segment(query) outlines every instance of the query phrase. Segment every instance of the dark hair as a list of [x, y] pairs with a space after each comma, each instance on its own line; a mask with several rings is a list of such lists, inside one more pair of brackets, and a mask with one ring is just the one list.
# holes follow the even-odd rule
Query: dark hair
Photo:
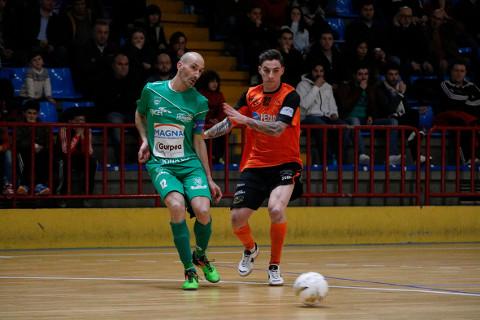
[[23, 112], [24, 112], [29, 109], [33, 109], [37, 111], [39, 111], [40, 107], [38, 100], [34, 99], [27, 99], [22, 102], [22, 108]]
[[149, 15], [158, 15], [160, 20], [161, 20], [162, 14], [160, 7], [154, 4], [151, 4], [146, 7], [145, 14], [148, 18]]
[[294, 36], [294, 34], [292, 30], [291, 31], [290, 27], [285, 26], [281, 28], [278, 34], [278, 39], [280, 39], [281, 38], [283, 34], [287, 33], [293, 36]]
[[457, 59], [453, 61], [452, 61], [449, 66], [449, 70], [451, 71], [455, 65], [461, 65], [465, 66], [466, 69], [468, 69], [468, 67], [467, 62], [463, 59]]
[[170, 37], [169, 41], [170, 47], [173, 44], [178, 42], [181, 37], [184, 37], [187, 41], [187, 39], [186, 35], [182, 32], [180, 31], [176, 31], [178, 32], [174, 32]]
[[107, 20], [103, 19], [97, 19], [95, 22], [94, 26], [98, 26], [97, 25], [101, 26], [105, 26], [109, 27], [110, 25], [110, 24]]
[[300, 12], [300, 18], [298, 27], [298, 31], [303, 32], [305, 31], [306, 25], [304, 18], [304, 14], [300, 6], [292, 6], [288, 11], [287, 22], [289, 27], [291, 27], [292, 22], [291, 17], [291, 13], [293, 9], [298, 9]]
[[208, 85], [211, 81], [216, 80], [218, 84], [218, 86], [216, 92], [220, 92], [220, 77], [218, 73], [216, 71], [212, 70], [207, 70], [202, 73], [202, 74], [198, 80], [196, 86], [197, 89], [208, 89]]
[[258, 64], [260, 65], [264, 62], [270, 60], [278, 60], [283, 67], [284, 65], [284, 61], [283, 57], [279, 51], [275, 49], [270, 49], [265, 51], [260, 54], [258, 60]]
[[389, 70], [395, 70], [400, 71], [400, 65], [396, 63], [392, 62], [391, 62], [387, 64], [384, 69], [386, 74]]

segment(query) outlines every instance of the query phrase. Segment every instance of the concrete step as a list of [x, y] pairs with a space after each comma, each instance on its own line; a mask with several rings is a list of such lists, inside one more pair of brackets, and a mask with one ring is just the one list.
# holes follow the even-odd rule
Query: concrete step
[[217, 72], [222, 71], [235, 71], [235, 68], [237, 63], [236, 58], [232, 57], [220, 56], [210, 56], [206, 55], [208, 56], [204, 56], [206, 68], [208, 68], [216, 70]]
[[221, 85], [221, 90], [223, 93], [227, 102], [228, 103], [232, 105], [236, 103], [244, 92], [248, 89], [248, 85], [241, 86]]
[[195, 27], [191, 26], [186, 26], [183, 24], [165, 24], [164, 28], [165, 34], [167, 39], [169, 39], [171, 35], [175, 32], [179, 31], [183, 32], [186, 36], [188, 41], [187, 44], [187, 49], [189, 46], [189, 41], [209, 41], [209, 32], [208, 28]]
[[223, 55], [224, 47], [225, 46], [224, 42], [218, 41], [188, 41], [188, 47], [190, 50], [198, 52], [204, 56], [208, 55], [213, 56], [219, 56]]
[[147, 5], [154, 4], [160, 7], [161, 11], [162, 11], [162, 15], [165, 13], [182, 13], [183, 11], [184, 5], [183, 1], [167, 0], [147, 0], [146, 3]]
[[198, 19], [199, 20], [197, 15], [193, 15], [180, 13], [162, 13], [162, 23], [166, 26], [172, 23], [175, 24], [193, 24], [191, 25], [198, 23]]

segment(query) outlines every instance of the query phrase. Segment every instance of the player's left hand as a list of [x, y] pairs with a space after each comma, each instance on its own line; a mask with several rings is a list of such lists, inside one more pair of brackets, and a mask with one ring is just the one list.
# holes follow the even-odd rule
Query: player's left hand
[[210, 180], [208, 181], [212, 197], [215, 204], [219, 202], [223, 195], [221, 190], [219, 186], [212, 180]]
[[232, 122], [236, 124], [245, 125], [247, 121], [249, 118], [243, 115], [236, 110], [231, 106], [226, 103], [223, 103], [223, 108], [225, 113]]

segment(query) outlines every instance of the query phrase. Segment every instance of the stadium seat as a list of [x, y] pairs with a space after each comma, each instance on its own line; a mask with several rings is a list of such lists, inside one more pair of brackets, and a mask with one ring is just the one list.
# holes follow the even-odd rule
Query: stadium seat
[[430, 129], [433, 125], [434, 116], [432, 107], [430, 106], [429, 106], [426, 113], [424, 114], [420, 114], [419, 117], [419, 123], [420, 129], [425, 130], [426, 130]]
[[345, 23], [343, 19], [341, 18], [326, 18], [326, 22], [328, 23], [334, 34], [335, 39], [339, 41], [344, 41], [345, 39]]
[[22, 88], [24, 81], [27, 68], [11, 68], [11, 74], [10, 79], [12, 83], [14, 90], [14, 94], [15, 96], [19, 96], [21, 88]]
[[58, 120], [58, 116], [55, 104], [52, 103], [47, 101], [40, 102], [39, 118], [40, 122], [57, 122]]
[[80, 93], [75, 90], [72, 77], [71, 72], [69, 68], [51, 68], [48, 69], [52, 87], [52, 96], [57, 99], [78, 99], [82, 97]]
[[63, 112], [64, 111], [71, 108], [88, 107], [94, 107], [94, 102], [90, 101], [65, 101], [61, 103], [62, 107]]

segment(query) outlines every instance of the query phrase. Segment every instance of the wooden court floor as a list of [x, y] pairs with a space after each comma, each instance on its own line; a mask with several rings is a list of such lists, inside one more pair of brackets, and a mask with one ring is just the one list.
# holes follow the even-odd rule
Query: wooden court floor
[[[221, 283], [213, 284], [202, 281], [199, 291], [186, 292], [179, 289], [183, 277], [179, 260], [173, 248], [92, 250], [0, 251], [0, 319], [240, 319], [379, 319], [480, 319], [480, 244], [438, 244], [430, 245], [336, 246], [286, 246], [281, 267], [286, 283], [284, 287], [269, 287], [266, 283], [266, 269], [270, 248], [263, 246], [253, 272], [249, 277], [242, 278], [235, 272], [240, 253], [240, 247], [215, 247], [210, 249], [209, 257], [215, 260], [222, 277]], [[329, 295], [321, 306], [312, 308], [301, 306], [295, 296], [291, 285], [299, 273], [316, 270], [326, 276], [330, 286]]]

